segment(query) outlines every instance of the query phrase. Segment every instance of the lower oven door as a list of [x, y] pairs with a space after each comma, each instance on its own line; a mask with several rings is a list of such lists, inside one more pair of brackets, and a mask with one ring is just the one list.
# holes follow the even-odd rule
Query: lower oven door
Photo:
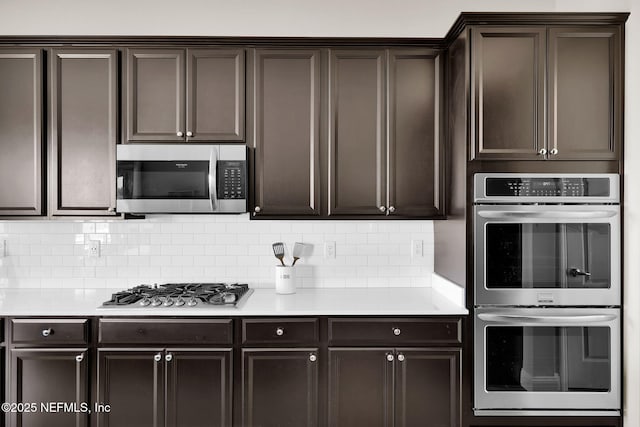
[[475, 361], [474, 408], [476, 415], [574, 415], [578, 413], [584, 415], [619, 415], [621, 402], [620, 391], [620, 309], [605, 309], [549, 308], [540, 309], [522, 308], [501, 309], [479, 308], [475, 310]]

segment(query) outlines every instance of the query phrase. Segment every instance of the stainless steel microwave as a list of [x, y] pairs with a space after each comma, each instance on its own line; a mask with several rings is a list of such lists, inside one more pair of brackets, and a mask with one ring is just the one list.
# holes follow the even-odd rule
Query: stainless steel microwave
[[247, 154], [245, 145], [181, 144], [142, 144], [134, 145], [124, 144], [117, 146], [117, 157], [116, 208], [118, 212], [142, 214], [151, 213], [242, 213], [247, 211]]

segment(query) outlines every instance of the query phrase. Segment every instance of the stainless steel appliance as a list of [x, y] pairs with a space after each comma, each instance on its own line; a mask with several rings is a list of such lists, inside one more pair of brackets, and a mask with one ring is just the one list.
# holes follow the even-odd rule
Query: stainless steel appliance
[[619, 177], [611, 174], [476, 174], [474, 178], [474, 295], [474, 414], [509, 416], [524, 415], [619, 415], [621, 403], [620, 305], [621, 298]]
[[174, 144], [120, 144], [117, 148], [116, 208], [118, 212], [143, 214], [148, 213], [241, 213], [247, 211], [247, 178], [246, 145]]
[[580, 175], [566, 174], [550, 175], [494, 174], [476, 174], [475, 179], [475, 204], [474, 208], [475, 228], [475, 305], [513, 305], [526, 306], [549, 305], [576, 306], [596, 305], [601, 306], [616, 306], [620, 304], [621, 287], [620, 254], [620, 217], [618, 175]]
[[580, 308], [476, 308], [475, 313], [475, 375], [474, 390], [476, 415], [579, 415], [583, 416], [614, 415], [619, 414], [621, 388], [620, 319], [619, 309], [603, 308], [592, 309]]
[[141, 285], [112, 294], [111, 299], [103, 303], [102, 308], [195, 308], [220, 307], [224, 306], [231, 307], [236, 307], [245, 301], [253, 291], [247, 284], [204, 283], [170, 283], [159, 285]]

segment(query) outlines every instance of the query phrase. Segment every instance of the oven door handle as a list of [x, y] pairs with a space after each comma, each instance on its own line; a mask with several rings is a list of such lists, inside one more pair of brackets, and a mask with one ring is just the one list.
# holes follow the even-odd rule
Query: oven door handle
[[604, 219], [613, 217], [617, 215], [617, 212], [613, 211], [529, 211], [495, 211], [481, 210], [477, 212], [480, 217], [490, 219], [499, 219], [512, 220], [520, 218], [527, 219], [557, 219], [561, 220], [570, 219]]
[[578, 324], [593, 323], [608, 322], [616, 319], [616, 315], [609, 314], [587, 315], [570, 315], [566, 316], [550, 315], [528, 315], [502, 314], [482, 313], [477, 316], [486, 322], [516, 324], [524, 323], [547, 324], [553, 324], [557, 325], [568, 324]]
[[209, 175], [209, 185], [210, 199], [211, 211], [215, 211], [217, 208], [217, 148], [212, 146], [210, 154]]

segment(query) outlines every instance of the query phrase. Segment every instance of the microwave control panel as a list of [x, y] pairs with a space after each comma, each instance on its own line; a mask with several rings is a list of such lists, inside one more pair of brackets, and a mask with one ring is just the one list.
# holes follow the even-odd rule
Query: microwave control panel
[[246, 172], [246, 161], [237, 161], [219, 160], [217, 163], [217, 199], [246, 199], [246, 186], [247, 181]]

